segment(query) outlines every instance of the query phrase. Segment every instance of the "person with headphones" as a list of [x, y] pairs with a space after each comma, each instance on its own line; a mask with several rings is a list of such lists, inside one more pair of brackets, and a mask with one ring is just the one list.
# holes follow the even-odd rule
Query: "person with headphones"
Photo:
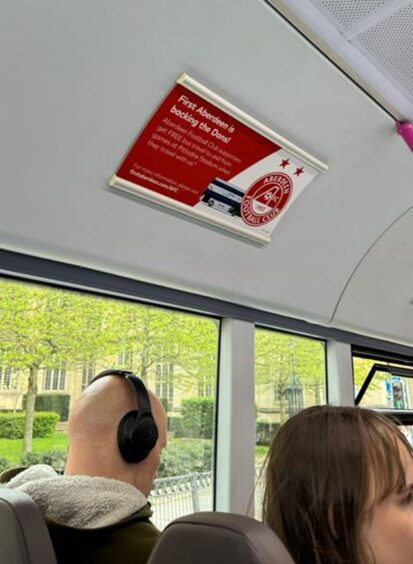
[[147, 390], [142, 381], [129, 371], [107, 370], [97, 375], [76, 401], [70, 413], [68, 428], [69, 450], [64, 476], [60, 476], [49, 466], [37, 465], [24, 470], [19, 469], [3, 474], [0, 481], [9, 480], [5, 487], [18, 489], [27, 493], [35, 500], [47, 522], [59, 564], [143, 564], [148, 560], [150, 553], [160, 534], [150, 520], [152, 513], [147, 499], [160, 464], [160, 454], [166, 443], [166, 416], [163, 406], [153, 393]]

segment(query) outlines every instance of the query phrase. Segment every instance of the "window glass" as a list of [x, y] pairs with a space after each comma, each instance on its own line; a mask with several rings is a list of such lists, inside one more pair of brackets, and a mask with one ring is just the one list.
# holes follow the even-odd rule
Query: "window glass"
[[[215, 319], [129, 302], [52, 288], [42, 285], [0, 280], [0, 471], [10, 466], [27, 465], [43, 462], [52, 463], [58, 471], [64, 468], [67, 449], [67, 423], [70, 407], [98, 371], [113, 367], [133, 370], [156, 393], [164, 405], [168, 418], [168, 446], [164, 451], [157, 481], [151, 497], [155, 524], [162, 529], [170, 520], [193, 511], [213, 510], [213, 455], [219, 324]], [[31, 405], [37, 411], [58, 413], [58, 421], [52, 414], [48, 436], [37, 437], [24, 432], [24, 420], [30, 418], [29, 430], [33, 429]], [[2, 434], [1, 416], [20, 418], [20, 423]]]
[[[402, 375], [402, 371], [406, 369], [411, 370], [413, 375], [413, 365], [391, 363], [378, 360], [353, 356], [353, 362], [355, 389], [355, 398], [373, 366], [376, 365], [376, 369], [372, 378], [360, 402], [360, 406], [375, 409], [409, 410], [413, 408], [413, 378], [409, 378]], [[397, 367], [401, 369], [400, 373], [397, 372]], [[380, 366], [383, 366], [383, 370], [380, 370]]]
[[255, 457], [257, 484], [256, 489], [255, 510], [257, 518], [260, 518], [262, 502], [262, 485], [261, 470], [270, 444], [274, 435], [282, 424], [290, 417], [302, 409], [309, 406], [326, 403], [326, 365], [325, 342], [317, 340], [265, 329], [257, 329], [255, 335], [255, 393], [256, 415], [256, 444]]

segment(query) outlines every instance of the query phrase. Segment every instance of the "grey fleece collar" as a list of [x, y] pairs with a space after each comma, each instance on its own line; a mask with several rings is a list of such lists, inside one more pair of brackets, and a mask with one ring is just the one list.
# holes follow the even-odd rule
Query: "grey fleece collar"
[[37, 465], [31, 467], [15, 476], [5, 487], [22, 491], [31, 496], [38, 506], [44, 517], [50, 521], [69, 526], [88, 529], [103, 527], [116, 523], [142, 508], [147, 503], [147, 499], [141, 492], [131, 485], [120, 481], [99, 477], [92, 477], [80, 475], [70, 476], [60, 476], [50, 467], [46, 465]]

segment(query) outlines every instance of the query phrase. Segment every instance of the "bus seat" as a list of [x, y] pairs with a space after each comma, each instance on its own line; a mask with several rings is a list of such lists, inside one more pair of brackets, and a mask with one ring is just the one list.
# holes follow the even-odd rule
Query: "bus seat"
[[179, 518], [172, 522], [166, 527], [153, 551], [148, 564], [194, 564], [227, 564], [232, 561], [241, 564], [293, 564], [291, 557], [282, 543], [271, 529], [251, 518], [235, 514], [215, 512], [202, 512]]
[[44, 520], [33, 500], [27, 494], [18, 491], [0, 488], [0, 563], [11, 564], [56, 564], [56, 560], [50, 537]]

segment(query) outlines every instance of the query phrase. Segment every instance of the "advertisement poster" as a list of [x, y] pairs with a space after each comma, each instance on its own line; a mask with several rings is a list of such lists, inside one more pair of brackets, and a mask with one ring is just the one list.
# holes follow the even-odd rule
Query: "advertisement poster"
[[328, 167], [209, 90], [196, 81], [184, 74], [161, 104], [138, 137], [117, 172], [110, 181], [110, 186], [127, 191], [261, 243], [269, 242], [271, 234], [280, 217], [315, 176]]

